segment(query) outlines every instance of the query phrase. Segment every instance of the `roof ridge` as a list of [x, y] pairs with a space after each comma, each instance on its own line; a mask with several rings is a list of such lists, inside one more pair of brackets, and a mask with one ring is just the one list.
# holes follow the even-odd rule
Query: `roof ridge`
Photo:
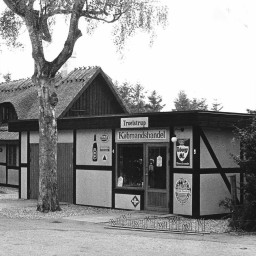
[[[4, 82], [0, 84], [6, 84], [2, 89], [0, 85], [0, 92], [14, 92], [16, 91], [28, 89], [28, 88], [33, 87], [36, 85], [32, 83], [26, 85], [25, 87], [24, 84], [30, 80], [32, 79], [30, 78], [23, 78], [21, 79], [15, 80], [8, 82]], [[21, 82], [17, 85], [18, 84], [12, 84], [14, 83], [18, 83], [16, 82]]]
[[[7, 82], [1, 82], [0, 85], [0, 92], [11, 93], [11, 92], [15, 92], [21, 90], [25, 90], [31, 87], [37, 86], [33, 83], [27, 84], [24, 86], [24, 84], [30, 80], [32, 79], [28, 77], [26, 78], [22, 78], [15, 80], [14, 80]], [[79, 82], [83, 81], [84, 83], [85, 79], [84, 78], [80, 78], [72, 79], [74, 78], [69, 79], [70, 74], [78, 70], [82, 70], [87, 71], [95, 69], [95, 71], [101, 69], [101, 67], [96, 65], [95, 66], [91, 65], [93, 66], [83, 66], [77, 67], [70, 71], [67, 77], [65, 78], [60, 78], [64, 80], [60, 82], [62, 83], [67, 82], [72, 82], [74, 81]], [[58, 72], [57, 75], [61, 74], [61, 72]], [[18, 83], [20, 84], [17, 85], [17, 83]], [[15, 83], [16, 83], [16, 84], [12, 84]], [[2, 85], [2, 89], [1, 87]]]
[[84, 82], [86, 80], [84, 76], [89, 75], [85, 73], [83, 74], [78, 72], [80, 71], [81, 72], [94, 71], [95, 73], [102, 68], [99, 66], [79, 66], [81, 67], [77, 67], [71, 70], [66, 77], [63, 77], [60, 82], [61, 84], [73, 82]]
[[77, 67], [71, 71], [71, 72], [75, 70], [87, 70], [95, 68], [99, 68], [101, 67], [96, 65], [92, 65], [90, 66], [83, 66]]

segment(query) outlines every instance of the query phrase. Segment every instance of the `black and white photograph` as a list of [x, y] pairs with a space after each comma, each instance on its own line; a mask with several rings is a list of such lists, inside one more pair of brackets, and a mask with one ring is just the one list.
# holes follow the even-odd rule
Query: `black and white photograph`
[[252, 256], [256, 254], [256, 14], [256, 0], [0, 0], [0, 256], [38, 255], [57, 256], [107, 255], [112, 256], [129, 255], [148, 256], [163, 255], [206, 256], [227, 255]]

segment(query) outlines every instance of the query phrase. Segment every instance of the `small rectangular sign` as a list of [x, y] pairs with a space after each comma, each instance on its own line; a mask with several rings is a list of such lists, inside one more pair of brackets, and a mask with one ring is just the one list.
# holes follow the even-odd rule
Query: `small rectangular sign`
[[149, 117], [133, 117], [131, 118], [121, 118], [121, 120], [120, 127], [123, 128], [147, 128], [149, 127], [148, 118]]
[[176, 143], [176, 165], [179, 166], [190, 166], [190, 139], [178, 139]]

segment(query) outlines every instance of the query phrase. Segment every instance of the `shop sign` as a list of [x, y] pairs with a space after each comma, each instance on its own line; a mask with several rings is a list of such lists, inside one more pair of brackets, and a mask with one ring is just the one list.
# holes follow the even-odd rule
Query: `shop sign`
[[190, 139], [178, 139], [176, 143], [176, 165], [179, 166], [189, 166], [190, 164]]
[[148, 122], [148, 117], [133, 117], [131, 118], [121, 118], [121, 122], [120, 127], [123, 128], [147, 128], [149, 127]]
[[179, 203], [183, 205], [186, 204], [189, 199], [191, 195], [191, 187], [189, 183], [186, 179], [182, 178], [178, 179], [175, 185], [175, 195], [176, 199]]
[[132, 198], [131, 202], [135, 208], [137, 207], [140, 202], [138, 198], [137, 199], [136, 195]]
[[159, 141], [164, 142], [162, 141], [167, 141], [168, 137], [167, 138], [168, 134], [166, 129], [157, 129], [153, 130], [131, 130], [127, 131], [118, 130], [116, 133], [116, 142], [150, 142], [154, 141], [155, 142]]

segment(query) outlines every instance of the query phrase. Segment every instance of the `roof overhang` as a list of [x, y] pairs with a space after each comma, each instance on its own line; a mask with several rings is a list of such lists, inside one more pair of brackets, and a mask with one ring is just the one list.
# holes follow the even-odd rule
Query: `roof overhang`
[[[158, 127], [190, 126], [212, 127], [223, 128], [234, 128], [234, 126], [242, 123], [245, 124], [249, 122], [252, 119], [253, 115], [245, 114], [222, 112], [198, 111], [175, 111], [171, 112], [159, 112], [151, 113], [129, 114], [108, 115], [102, 116], [94, 116], [57, 119], [57, 126], [59, 130], [93, 129], [111, 129], [120, 128], [120, 122], [121, 118], [144, 117], [149, 117], [149, 128]], [[38, 131], [39, 127], [37, 118], [33, 120], [25, 120], [11, 121], [9, 124], [9, 131], [13, 132], [30, 131]]]

